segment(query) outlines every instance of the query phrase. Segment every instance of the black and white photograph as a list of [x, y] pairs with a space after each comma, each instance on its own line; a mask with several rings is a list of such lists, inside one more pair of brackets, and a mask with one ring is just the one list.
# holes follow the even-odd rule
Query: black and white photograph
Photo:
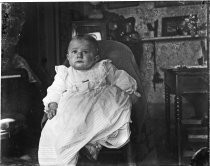
[[6, 166], [209, 166], [209, 107], [210, 101], [209, 90], [210, 20], [210, 0], [160, 1], [50, 1], [45, 1], [4, 1], [0, 2], [1, 16], [1, 99], [0, 124], [1, 129], [0, 144], [0, 166]]

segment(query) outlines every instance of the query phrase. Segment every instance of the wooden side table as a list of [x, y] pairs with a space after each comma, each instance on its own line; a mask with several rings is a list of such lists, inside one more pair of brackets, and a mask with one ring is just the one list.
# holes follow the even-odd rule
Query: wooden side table
[[166, 127], [167, 143], [170, 143], [170, 127], [171, 123], [170, 118], [170, 95], [173, 94], [175, 95], [175, 101], [174, 105], [175, 109], [175, 135], [176, 139], [177, 153], [178, 165], [181, 166], [182, 164], [182, 138], [181, 134], [182, 122], [182, 95], [184, 94], [201, 93], [208, 93], [208, 70], [206, 67], [200, 66], [202, 67], [190, 67], [168, 68], [161, 68], [164, 72], [165, 95], [165, 109], [166, 123]]

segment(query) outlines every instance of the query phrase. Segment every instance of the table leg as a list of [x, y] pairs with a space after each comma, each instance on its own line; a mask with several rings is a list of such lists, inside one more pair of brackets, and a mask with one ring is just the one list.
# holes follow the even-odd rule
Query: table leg
[[178, 95], [175, 95], [175, 136], [177, 140], [176, 139], [177, 143], [177, 153], [178, 161], [178, 165], [181, 166], [182, 158], [182, 143], [181, 128], [182, 111], [182, 97]]
[[169, 87], [165, 84], [165, 110], [166, 126], [166, 139], [167, 145], [170, 149], [171, 148], [170, 145], [171, 145], [170, 142], [170, 91]]

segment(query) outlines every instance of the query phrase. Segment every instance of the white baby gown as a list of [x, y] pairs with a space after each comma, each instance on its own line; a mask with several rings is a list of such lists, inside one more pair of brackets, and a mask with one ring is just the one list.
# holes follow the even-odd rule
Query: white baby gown
[[130, 131], [129, 127], [131, 110], [131, 101], [128, 95], [133, 93], [139, 95], [136, 91], [137, 89], [137, 82], [128, 74], [122, 70], [118, 70], [112, 65], [110, 60], [102, 60], [94, 65], [91, 69], [86, 71], [82, 70], [76, 70], [71, 67], [68, 68], [62, 65], [60, 66], [56, 66], [56, 73], [54, 82], [48, 89], [48, 94], [43, 100], [46, 112], [49, 102], [57, 102], [58, 104], [57, 114], [52, 119], [47, 121], [42, 131], [40, 139], [38, 155], [40, 166], [63, 166], [76, 165], [79, 150], [88, 143], [98, 143], [109, 148], [119, 148], [129, 141]]

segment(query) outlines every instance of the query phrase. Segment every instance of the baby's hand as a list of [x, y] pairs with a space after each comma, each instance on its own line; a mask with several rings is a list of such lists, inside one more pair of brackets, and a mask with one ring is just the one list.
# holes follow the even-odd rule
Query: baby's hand
[[49, 120], [53, 118], [56, 114], [58, 105], [56, 102], [52, 102], [48, 104], [48, 108], [49, 108], [47, 111], [47, 116]]
[[58, 110], [47, 110], [47, 116], [50, 121], [56, 114], [56, 111]]

